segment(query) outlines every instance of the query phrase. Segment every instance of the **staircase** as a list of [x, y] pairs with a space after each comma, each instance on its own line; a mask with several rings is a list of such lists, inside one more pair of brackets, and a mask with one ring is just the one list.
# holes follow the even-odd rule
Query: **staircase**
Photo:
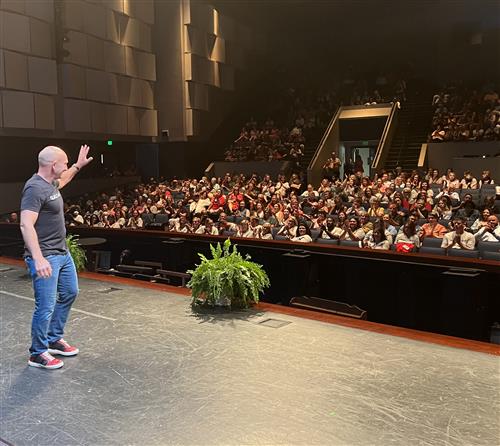
[[419, 97], [416, 101], [403, 103], [399, 115], [396, 131], [387, 157], [383, 167], [387, 170], [392, 170], [400, 165], [405, 171], [410, 171], [417, 168], [422, 143], [426, 142], [430, 131], [433, 113], [433, 109], [431, 103], [431, 98], [426, 98]]
[[318, 147], [326, 128], [315, 128], [307, 131], [304, 135], [306, 139], [304, 151], [304, 156], [303, 156], [300, 164], [306, 171]]

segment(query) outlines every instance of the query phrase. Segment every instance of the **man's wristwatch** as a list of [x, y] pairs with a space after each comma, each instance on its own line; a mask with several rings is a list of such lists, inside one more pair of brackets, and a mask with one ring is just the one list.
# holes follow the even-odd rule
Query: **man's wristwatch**
[[76, 168], [77, 172], [81, 171], [80, 170], [80, 169], [76, 164], [76, 163], [71, 166], [72, 167]]

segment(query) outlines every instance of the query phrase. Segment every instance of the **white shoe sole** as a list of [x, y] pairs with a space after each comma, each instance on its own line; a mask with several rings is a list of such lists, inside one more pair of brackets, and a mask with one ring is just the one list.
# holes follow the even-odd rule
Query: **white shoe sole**
[[63, 367], [64, 363], [62, 361], [60, 362], [62, 363], [51, 366], [46, 366], [42, 364], [35, 362], [33, 362], [29, 360], [28, 362], [29, 366], [36, 367], [36, 368], [53, 369], [57, 369]]
[[50, 354], [55, 355], [60, 355], [68, 357], [77, 355], [79, 353], [79, 349], [77, 349], [74, 351], [70, 352], [66, 352], [55, 349], [50, 349], [49, 347], [48, 351]]

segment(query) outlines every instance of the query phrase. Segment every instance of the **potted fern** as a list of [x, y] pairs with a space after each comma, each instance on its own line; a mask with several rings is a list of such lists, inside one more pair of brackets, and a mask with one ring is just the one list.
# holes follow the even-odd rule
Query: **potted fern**
[[193, 270], [188, 271], [192, 276], [187, 286], [192, 289], [192, 306], [227, 306], [233, 308], [246, 308], [259, 301], [259, 295], [266, 288], [270, 286], [270, 281], [262, 266], [251, 261], [249, 254], [244, 257], [238, 252], [236, 244], [231, 247], [231, 241], [227, 238], [222, 247], [219, 242], [216, 247], [209, 245], [213, 258], [209, 259], [202, 254], [198, 254], [201, 260], [200, 264]]
[[86, 255], [84, 250], [78, 243], [78, 235], [68, 235], [66, 238], [66, 243], [71, 256], [72, 256], [77, 272], [84, 271], [87, 258], [86, 260]]

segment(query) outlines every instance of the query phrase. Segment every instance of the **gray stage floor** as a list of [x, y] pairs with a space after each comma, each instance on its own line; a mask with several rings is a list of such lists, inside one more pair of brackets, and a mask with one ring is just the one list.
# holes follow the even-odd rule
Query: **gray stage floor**
[[[81, 294], [74, 306], [66, 338], [80, 347], [80, 356], [65, 359], [65, 368], [53, 372], [27, 367], [32, 290], [23, 268], [0, 265], [0, 438], [15, 445], [399, 445], [500, 445], [500, 359], [494, 356], [440, 346], [273, 313], [243, 312], [235, 314], [193, 315], [187, 297], [152, 290], [81, 279]], [[277, 320], [272, 327], [259, 323], [267, 319]]]

